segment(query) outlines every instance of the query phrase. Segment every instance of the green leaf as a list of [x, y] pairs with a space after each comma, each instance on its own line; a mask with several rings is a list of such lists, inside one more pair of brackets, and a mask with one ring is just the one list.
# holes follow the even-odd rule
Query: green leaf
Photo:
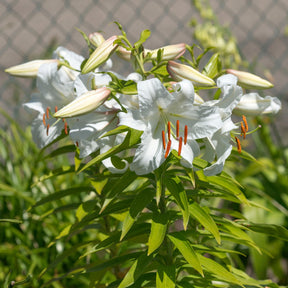
[[152, 218], [151, 229], [151, 230], [148, 241], [148, 255], [152, 254], [157, 248], [159, 248], [163, 241], [165, 237], [167, 229], [168, 222], [168, 218], [167, 214], [163, 213], [163, 214], [154, 213]]
[[75, 187], [59, 191], [58, 191], [43, 198], [34, 204], [32, 207], [33, 208], [37, 207], [52, 201], [58, 200], [66, 196], [71, 195], [79, 195], [79, 193], [84, 192], [90, 192], [92, 191], [91, 187], [87, 186], [78, 186], [80, 187]]
[[161, 265], [161, 264], [157, 267], [156, 280], [156, 288], [173, 288], [177, 286], [175, 284], [176, 280], [176, 269], [174, 265]]
[[123, 142], [113, 147], [109, 150], [99, 155], [86, 164], [78, 173], [82, 172], [93, 165], [107, 158], [112, 156], [117, 153], [129, 148], [133, 147], [136, 144], [140, 142], [140, 138], [143, 132], [144, 131], [133, 130], [135, 129], [130, 129], [127, 134]]
[[213, 54], [211, 58], [210, 58], [208, 62], [205, 66], [203, 70], [203, 74], [204, 74], [209, 77], [213, 79], [213, 78], [219, 74], [222, 68], [220, 56], [217, 52], [216, 54]]
[[281, 239], [285, 241], [288, 241], [288, 230], [284, 227], [280, 225], [270, 224], [258, 224], [250, 222], [245, 221], [243, 222], [241, 221], [240, 223], [254, 232], [263, 233], [270, 236]]
[[177, 177], [170, 178], [169, 175], [165, 175], [165, 184], [168, 190], [171, 194], [175, 200], [181, 211], [183, 216], [183, 222], [184, 230], [188, 229], [187, 228], [188, 223], [190, 214], [189, 211], [188, 201], [187, 197], [186, 192], [180, 179]]
[[44, 159], [51, 158], [64, 154], [68, 153], [75, 152], [76, 148], [75, 149], [75, 145], [65, 145], [67, 146], [63, 146], [53, 150], [53, 151], [44, 157]]
[[136, 196], [131, 205], [130, 209], [127, 214], [126, 217], [123, 222], [122, 231], [120, 241], [123, 239], [132, 226], [136, 219], [136, 218], [141, 211], [150, 203], [155, 195], [155, 190], [150, 188], [148, 188], [139, 192]]
[[200, 261], [199, 261], [198, 257], [189, 241], [185, 238], [185, 235], [181, 232], [176, 232], [167, 235], [168, 237], [175, 246], [179, 251], [187, 262], [198, 272], [199, 272], [202, 277], [204, 277], [204, 276]]
[[143, 30], [141, 33], [140, 38], [134, 45], [137, 50], [148, 38], [149, 38], [151, 33], [150, 30]]
[[189, 209], [190, 215], [196, 219], [203, 227], [213, 234], [214, 237], [218, 244], [222, 243], [221, 242], [221, 240], [218, 228], [211, 216], [203, 209], [201, 207], [198, 203], [194, 202], [190, 204], [189, 205]]
[[208, 271], [216, 276], [218, 280], [221, 280], [230, 283], [236, 284], [241, 286], [244, 287], [240, 281], [230, 272], [220, 264], [209, 258], [205, 257], [200, 254], [197, 253], [197, 256], [201, 264], [204, 268], [204, 269]]
[[148, 256], [145, 254], [143, 254], [138, 258], [136, 260], [131, 267], [118, 287], [119, 288], [126, 288], [136, 282], [137, 279], [145, 272], [145, 268], [149, 263], [152, 259], [152, 256]]
[[13, 223], [20, 224], [24, 222], [22, 220], [14, 219], [0, 219], [0, 223], [3, 222]]

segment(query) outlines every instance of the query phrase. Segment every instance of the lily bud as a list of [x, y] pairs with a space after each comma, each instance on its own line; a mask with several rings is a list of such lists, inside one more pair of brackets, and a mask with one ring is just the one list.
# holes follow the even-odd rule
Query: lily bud
[[71, 102], [67, 105], [65, 106], [54, 114], [53, 117], [60, 118], [67, 118], [77, 116], [84, 114], [85, 114], [94, 110], [100, 106], [107, 100], [109, 96], [111, 91], [107, 88], [105, 87], [101, 87], [101, 88], [83, 93], [82, 95]]
[[145, 48], [144, 52], [146, 56], [149, 51], [150, 55], [150, 58], [153, 60], [157, 59], [157, 54], [159, 49], [163, 49], [162, 61], [163, 60], [167, 60], [165, 61], [176, 59], [183, 55], [185, 53], [186, 49], [186, 44], [184, 43], [180, 43], [178, 44], [165, 46], [157, 49], [152, 50], [146, 49]]
[[233, 113], [240, 115], [253, 116], [255, 116], [265, 114], [274, 114], [278, 113], [281, 108], [281, 102], [277, 97], [273, 97], [269, 96], [262, 97], [257, 93], [249, 93], [242, 96], [241, 99], [235, 108], [234, 107]]
[[238, 85], [244, 88], [249, 89], [268, 89], [274, 87], [274, 85], [268, 81], [258, 76], [248, 72], [240, 71], [231, 69], [227, 69], [226, 71], [227, 73], [235, 75], [238, 79]]
[[110, 56], [118, 46], [118, 44], [114, 44], [114, 41], [117, 40], [117, 36], [113, 36], [111, 37], [100, 44], [93, 53], [92, 53], [87, 61], [84, 66], [82, 72], [83, 73], [85, 74], [90, 72], [108, 60]]
[[171, 77], [176, 80], [181, 81], [185, 79], [192, 81], [195, 86], [214, 86], [215, 84], [214, 80], [205, 75], [204, 75], [195, 69], [190, 66], [182, 64], [172, 61], [168, 61], [167, 70]]
[[52, 63], [54, 62], [59, 63], [59, 60], [57, 59], [48, 59], [46, 60], [35, 60], [24, 63], [19, 65], [13, 66], [9, 68], [6, 69], [5, 72], [10, 74], [14, 76], [23, 77], [36, 77], [38, 72], [39, 67], [43, 64], [48, 63]]
[[125, 49], [124, 47], [120, 46], [119, 46], [116, 51], [117, 55], [121, 58], [127, 61], [130, 61], [131, 53], [131, 51]]
[[89, 39], [92, 44], [97, 47], [101, 45], [105, 40], [105, 39], [102, 34], [98, 32], [93, 32], [95, 33], [91, 33], [89, 36]]

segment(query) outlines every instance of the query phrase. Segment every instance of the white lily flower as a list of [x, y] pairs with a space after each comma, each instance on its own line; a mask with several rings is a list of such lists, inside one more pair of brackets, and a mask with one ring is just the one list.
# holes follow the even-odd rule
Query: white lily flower
[[205, 148], [203, 159], [204, 159], [211, 163], [216, 157], [216, 161], [210, 166], [204, 169], [204, 173], [206, 176], [210, 176], [218, 174], [222, 171], [226, 160], [229, 156], [232, 150], [231, 137], [230, 132], [238, 128], [231, 120], [231, 115], [233, 110], [239, 102], [242, 96], [242, 89], [237, 84], [237, 77], [228, 74], [222, 76], [217, 79], [217, 85], [222, 91], [222, 95], [220, 99], [206, 102], [202, 105], [206, 105], [214, 107], [218, 107], [223, 122], [223, 126], [214, 134], [210, 137], [204, 138]]
[[136, 150], [134, 158], [130, 168], [140, 175], [151, 172], [160, 166], [165, 160], [173, 149], [178, 151], [178, 155], [182, 157], [181, 163], [187, 167], [192, 167], [192, 163], [194, 156], [199, 154], [200, 151], [196, 139], [211, 137], [222, 125], [221, 118], [215, 107], [202, 107], [193, 105], [194, 97], [194, 89], [192, 83], [186, 80], [178, 83], [173, 86], [175, 92], [169, 93], [158, 79], [154, 78], [152, 79], [138, 82], [137, 86], [139, 99], [139, 110], [128, 110], [128, 113], [119, 112], [120, 125], [125, 125], [135, 129], [144, 131], [141, 137], [141, 142]]
[[74, 91], [74, 80], [79, 72], [75, 70], [79, 69], [81, 64], [84, 59], [83, 57], [60, 46], [52, 55], [59, 60], [67, 61], [71, 67], [75, 69], [74, 71], [64, 66], [58, 67], [58, 63], [51, 63], [40, 65], [37, 76], [37, 87], [39, 92], [32, 95], [31, 100], [23, 105], [26, 109], [37, 111], [39, 113], [32, 124], [32, 135], [34, 140], [38, 147], [42, 148], [50, 143], [60, 135], [63, 129], [67, 132], [68, 126], [67, 121], [59, 121], [51, 116], [60, 108], [66, 105], [75, 99], [76, 95]]
[[243, 96], [240, 101], [235, 108], [233, 112], [236, 114], [244, 115], [249, 116], [255, 116], [265, 114], [274, 114], [278, 113], [281, 108], [281, 102], [277, 97], [273, 97], [269, 96], [262, 97], [257, 93], [250, 93], [243, 95]]

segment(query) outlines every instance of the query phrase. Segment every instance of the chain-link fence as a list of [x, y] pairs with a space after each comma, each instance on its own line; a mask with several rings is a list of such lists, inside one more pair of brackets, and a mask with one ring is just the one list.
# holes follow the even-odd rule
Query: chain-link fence
[[[107, 37], [119, 33], [118, 28], [112, 21], [117, 21], [121, 23], [132, 41], [136, 41], [143, 29], [149, 29], [153, 33], [147, 44], [150, 48], [156, 48], [168, 44], [180, 42], [192, 43], [193, 26], [189, 25], [191, 20], [197, 13], [191, 0], [97, 0], [51, 0], [47, 1], [31, 0], [1, 0], [0, 5], [0, 102], [5, 108], [16, 107], [15, 103], [22, 103], [28, 100], [35, 83], [31, 80], [10, 77], [2, 71], [6, 68], [30, 60], [40, 58], [49, 58], [54, 48], [59, 44], [79, 53], [86, 55], [85, 43], [81, 35], [75, 28], [79, 28], [86, 33], [102, 30]], [[250, 62], [255, 62], [255, 70], [259, 75], [264, 76], [263, 71], [269, 71], [276, 87], [268, 91], [270, 95], [279, 97], [285, 105], [288, 85], [287, 81], [288, 71], [288, 48], [287, 23], [288, 1], [284, 0], [228, 0], [214, 0], [210, 2], [221, 25], [227, 25], [237, 39], [240, 50], [246, 59]], [[126, 68], [120, 66], [118, 70]]]

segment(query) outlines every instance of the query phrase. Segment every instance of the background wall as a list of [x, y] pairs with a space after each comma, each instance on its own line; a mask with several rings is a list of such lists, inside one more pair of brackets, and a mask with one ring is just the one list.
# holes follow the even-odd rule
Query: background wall
[[[37, 58], [50, 58], [53, 49], [60, 44], [78, 53], [86, 54], [85, 42], [79, 32], [75, 31], [76, 27], [88, 34], [100, 30], [108, 37], [119, 32], [113, 21], [121, 22], [131, 41], [136, 41], [143, 29], [150, 29], [152, 34], [146, 45], [150, 48], [156, 48], [168, 44], [183, 42], [193, 45], [192, 38], [194, 28], [189, 24], [192, 18], [197, 17], [197, 12], [193, 6], [191, 0], [97, 0], [69, 0], [49, 0], [44, 1], [30, 0], [1, 0], [0, 5], [0, 100], [2, 107], [10, 111], [14, 116], [18, 115], [20, 104], [28, 100], [35, 83], [31, 80], [10, 77], [3, 72], [4, 68]], [[241, 53], [250, 62], [255, 62], [255, 70], [259, 75], [264, 76], [264, 71], [269, 72], [275, 85], [268, 93], [281, 99], [284, 107], [277, 120], [284, 129], [288, 127], [284, 120], [287, 99], [288, 77], [288, 39], [287, 34], [288, 26], [288, 1], [284, 0], [228, 0], [214, 0], [210, 3], [221, 25], [227, 25], [237, 39]], [[125, 66], [116, 63], [117, 67], [125, 73]]]

